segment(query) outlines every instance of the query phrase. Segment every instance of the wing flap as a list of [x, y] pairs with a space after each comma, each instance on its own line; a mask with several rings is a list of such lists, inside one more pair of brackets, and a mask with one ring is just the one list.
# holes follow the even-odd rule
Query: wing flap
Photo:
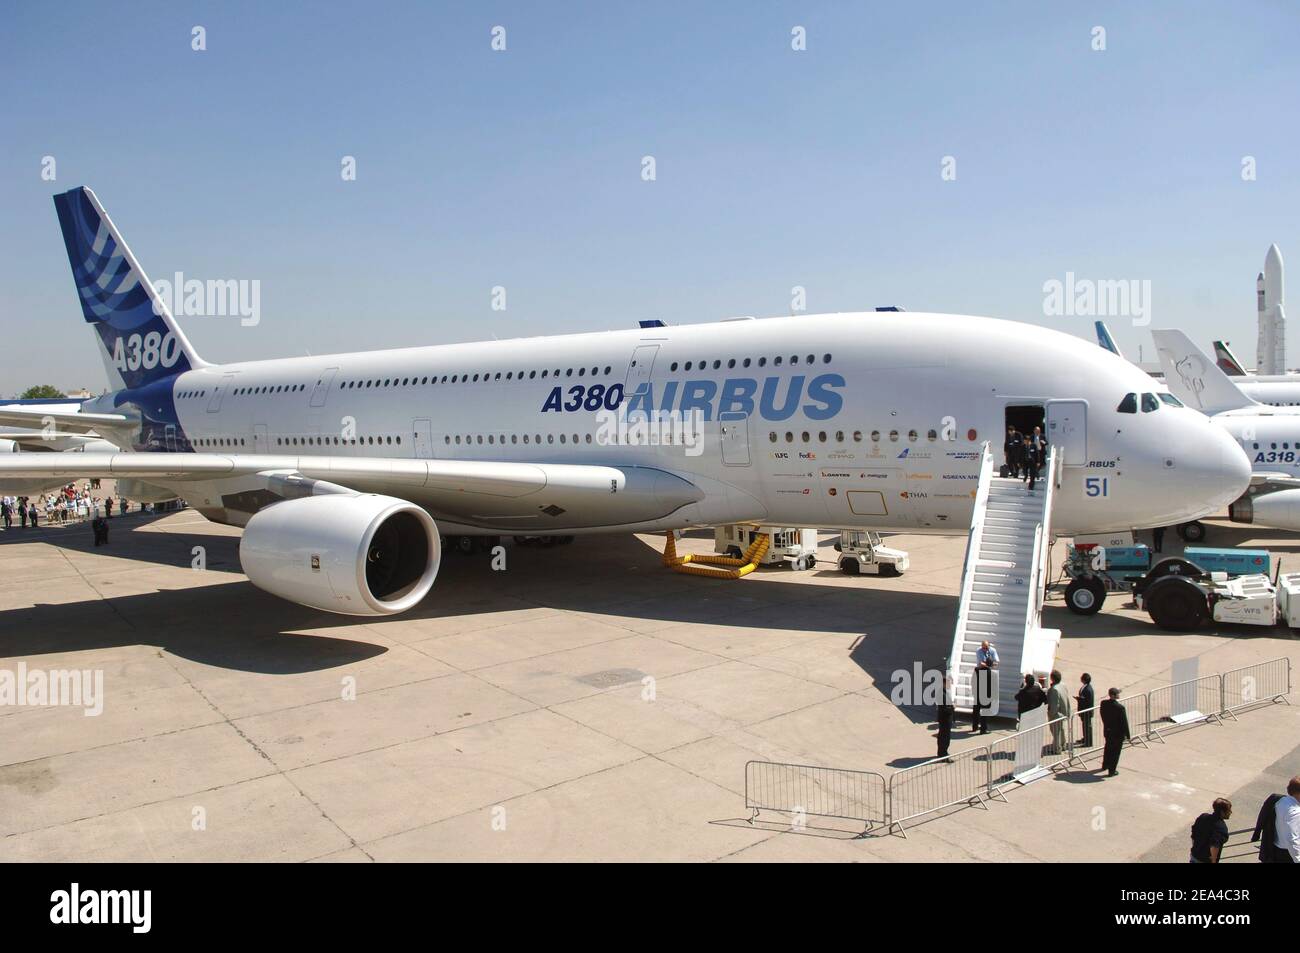
[[26, 428], [39, 431], [53, 424], [62, 432], [80, 435], [93, 432], [98, 428], [113, 428], [133, 425], [132, 419], [124, 415], [74, 412], [32, 409], [28, 410], [11, 407], [0, 408], [0, 426]]
[[422, 505], [439, 517], [476, 525], [576, 527], [628, 524], [657, 519], [704, 498], [704, 492], [692, 482], [657, 468], [487, 461], [394, 459], [390, 458], [191, 453], [110, 453], [0, 454], [0, 486], [7, 479], [47, 478], [65, 481], [88, 478], [132, 478], [159, 485], [185, 498], [197, 483], [219, 483], [219, 494], [271, 487], [273, 482], [289, 474], [326, 482], [361, 492], [394, 495]]

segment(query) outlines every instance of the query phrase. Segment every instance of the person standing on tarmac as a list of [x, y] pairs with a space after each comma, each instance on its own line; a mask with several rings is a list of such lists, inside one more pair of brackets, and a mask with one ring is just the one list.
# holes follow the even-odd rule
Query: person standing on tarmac
[[937, 722], [938, 726], [937, 741], [937, 758], [948, 758], [952, 728], [955, 717], [955, 708], [951, 678], [945, 676], [943, 686], [943, 695], [937, 707]]
[[1102, 769], [1107, 771], [1107, 776], [1112, 777], [1119, 774], [1117, 769], [1124, 741], [1132, 741], [1126, 710], [1119, 700], [1119, 688], [1111, 687], [1108, 691], [1108, 698], [1100, 704], [1099, 710], [1103, 726], [1103, 733], [1105, 741]]

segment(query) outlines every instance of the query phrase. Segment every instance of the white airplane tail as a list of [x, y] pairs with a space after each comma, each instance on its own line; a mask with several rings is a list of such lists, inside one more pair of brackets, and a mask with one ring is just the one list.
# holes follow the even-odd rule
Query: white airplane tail
[[1213, 360], [1203, 353], [1182, 331], [1170, 329], [1152, 330], [1152, 335], [1168, 389], [1185, 404], [1208, 414], [1254, 406], [1257, 402], [1246, 396], [1220, 369]]

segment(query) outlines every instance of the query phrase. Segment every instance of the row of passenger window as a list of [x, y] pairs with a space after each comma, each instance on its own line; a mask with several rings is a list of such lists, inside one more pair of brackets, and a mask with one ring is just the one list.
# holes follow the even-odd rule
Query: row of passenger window
[[[469, 374], [435, 375], [428, 376], [344, 381], [339, 384], [339, 389], [362, 389], [449, 383], [461, 383], [499, 381], [521, 381], [527, 379], [547, 378], [601, 376], [600, 366], [593, 366], [589, 372], [587, 367], [560, 369], [547, 369], [526, 371], [489, 372]], [[603, 376], [609, 376], [613, 367], [604, 366]]]
[[[420, 386], [431, 384], [511, 381], [602, 376], [602, 367], [594, 366], [589, 369], [585, 367], [520, 371], [469, 373], [366, 379], [352, 379], [341, 381], [337, 389], [363, 389]], [[232, 396], [296, 393], [305, 391], [306, 384], [266, 385], [238, 387], [231, 392]], [[739, 365], [743, 368], [767, 366], [769, 359], [765, 357], [747, 358], [740, 359], [731, 358], [726, 361], [726, 368], [733, 369]], [[672, 362], [670, 370], [675, 373], [680, 367], [685, 371], [709, 369], [709, 360], [700, 361]], [[182, 399], [199, 399], [206, 396], [206, 389], [181, 392], [178, 396]], [[774, 367], [781, 367], [785, 359], [779, 355], [770, 359]], [[808, 365], [816, 364], [816, 355], [809, 354], [801, 360]], [[792, 366], [800, 365], [800, 355], [791, 355], [787, 362]], [[720, 358], [711, 361], [711, 369], [720, 370], [724, 364]], [[821, 356], [822, 363], [831, 363], [832, 355], [828, 353]], [[611, 375], [612, 366], [603, 367], [603, 377]]]
[[[819, 431], [816, 436], [816, 442], [826, 443], [833, 438], [827, 431]], [[846, 431], [834, 431], [833, 442], [846, 443]], [[864, 437], [862, 430], [854, 430], [851, 436], [852, 442], [859, 443], [863, 441]], [[870, 442], [877, 443], [881, 442], [882, 432], [874, 429], [870, 434]], [[920, 437], [918, 430], [909, 430], [906, 435], [909, 442], [916, 442]], [[930, 429], [926, 435], [927, 441], [934, 442], [939, 439], [938, 430]], [[888, 435], [889, 442], [898, 442], [900, 438], [900, 430], [891, 430]], [[811, 433], [804, 430], [801, 434], [801, 441], [805, 443], [814, 442]], [[795, 443], [795, 432], [788, 431], [783, 434], [786, 443]], [[977, 441], [978, 433], [974, 428], [967, 431], [967, 439], [972, 442]], [[778, 443], [781, 438], [777, 431], [771, 431], [768, 439], [772, 443]]]
[[[711, 365], [708, 360], [695, 361], [688, 361], [681, 365], [684, 371], [713, 369], [717, 370], [722, 368], [723, 363], [722, 359], [713, 359]], [[752, 363], [761, 368], [767, 366], [768, 360], [767, 356], [754, 359], [746, 357], [739, 361], [741, 368], [750, 368]], [[776, 356], [770, 360], [774, 367], [782, 366], [784, 357]], [[799, 355], [793, 355], [788, 359], [790, 365], [795, 366], [799, 365], [801, 359]], [[804, 363], [811, 365], [816, 364], [816, 355], [809, 354], [804, 359]], [[736, 368], [738, 363], [737, 359], [731, 358], [726, 361], [726, 368], [731, 369]], [[829, 364], [832, 359], [832, 355], [827, 353], [822, 356], [822, 363]], [[675, 372], [679, 369], [679, 362], [674, 361], [670, 366], [670, 371]]]
[[[276, 446], [341, 446], [402, 445], [402, 436], [383, 435], [351, 438], [345, 438], [325, 436], [276, 437]], [[246, 447], [246, 437], [206, 437], [193, 440], [194, 447]]]

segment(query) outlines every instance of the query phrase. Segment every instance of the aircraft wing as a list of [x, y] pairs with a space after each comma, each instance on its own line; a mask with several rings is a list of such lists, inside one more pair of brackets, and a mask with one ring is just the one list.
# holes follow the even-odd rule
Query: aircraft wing
[[1251, 487], [1265, 486], [1288, 487], [1300, 487], [1300, 477], [1296, 477], [1286, 473], [1280, 472], [1254, 471], [1251, 475]]
[[129, 426], [133, 424], [133, 420], [125, 415], [32, 409], [12, 407], [0, 407], [0, 426], [26, 428], [39, 431], [53, 424], [64, 434], [84, 434], [96, 431], [96, 429]]
[[[440, 518], [483, 526], [518, 526], [541, 520], [543, 513], [556, 526], [604, 526], [660, 519], [705, 496], [694, 484], [664, 470], [642, 467], [363, 457], [193, 453], [81, 453], [0, 455], [0, 485], [7, 478], [47, 478], [67, 481], [91, 478], [133, 478], [172, 490], [189, 499], [198, 483], [226, 483], [237, 497], [257, 488], [285, 498], [312, 493], [312, 482], [363, 493], [380, 493], [420, 503]], [[221, 505], [238, 509], [220, 488]]]

